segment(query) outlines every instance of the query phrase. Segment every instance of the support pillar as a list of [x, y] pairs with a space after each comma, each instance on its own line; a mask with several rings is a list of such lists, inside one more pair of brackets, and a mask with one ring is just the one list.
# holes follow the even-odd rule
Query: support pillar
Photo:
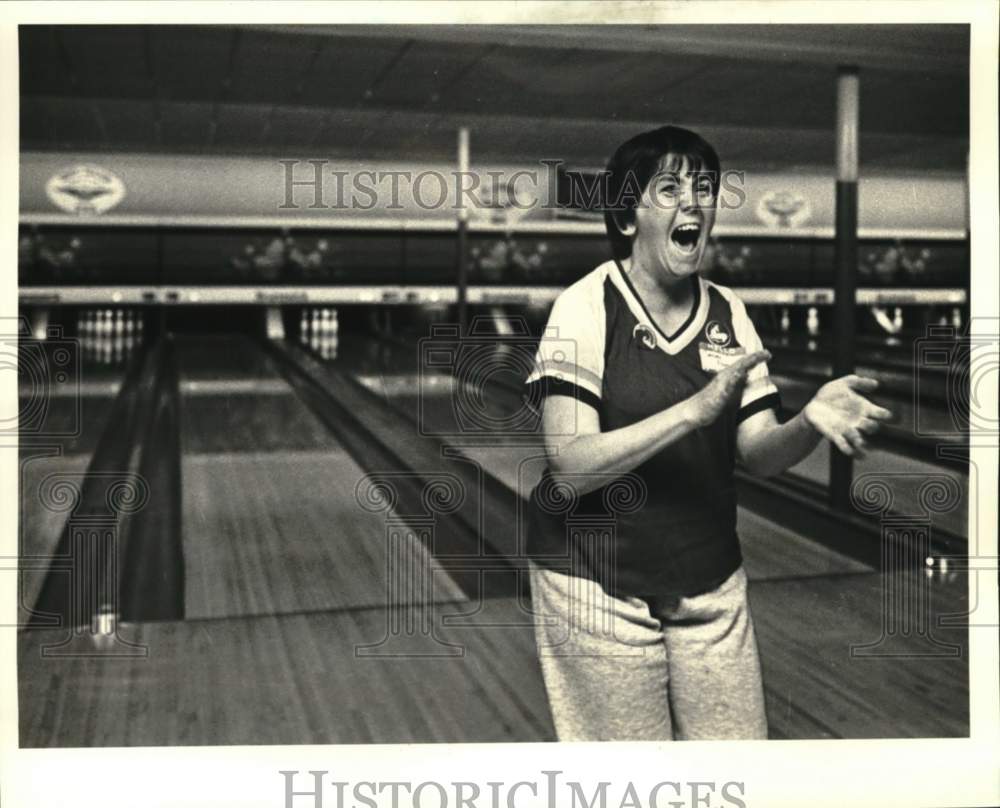
[[[854, 373], [856, 349], [856, 324], [858, 192], [859, 75], [856, 67], [843, 67], [838, 70], [837, 85], [837, 127], [836, 134], [837, 168], [834, 261], [835, 265], [833, 327], [833, 378]], [[830, 447], [830, 499], [833, 506], [841, 510], [849, 510], [853, 460]]]
[[[467, 264], [468, 248], [468, 212], [461, 194], [458, 197], [457, 246], [457, 308], [459, 324], [459, 338], [465, 337], [468, 317], [467, 310], [467, 298], [468, 268]], [[458, 133], [458, 182], [460, 188], [469, 169], [469, 128], [461, 127]]]

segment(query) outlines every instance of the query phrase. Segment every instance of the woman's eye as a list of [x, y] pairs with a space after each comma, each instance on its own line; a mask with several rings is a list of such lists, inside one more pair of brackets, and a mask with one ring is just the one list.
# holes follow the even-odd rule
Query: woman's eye
[[661, 186], [660, 191], [665, 194], [672, 196], [677, 194], [678, 190], [678, 187], [674, 185], [670, 185], [668, 186]]

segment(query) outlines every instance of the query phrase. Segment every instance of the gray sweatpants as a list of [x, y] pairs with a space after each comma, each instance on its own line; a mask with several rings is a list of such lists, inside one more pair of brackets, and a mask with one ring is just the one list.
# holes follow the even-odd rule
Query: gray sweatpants
[[767, 739], [767, 730], [759, 656], [747, 599], [747, 579], [742, 566], [717, 589], [700, 595], [647, 601], [636, 597], [612, 597], [593, 581], [533, 566], [530, 573], [536, 636], [542, 671], [558, 738], [564, 741], [707, 739]]

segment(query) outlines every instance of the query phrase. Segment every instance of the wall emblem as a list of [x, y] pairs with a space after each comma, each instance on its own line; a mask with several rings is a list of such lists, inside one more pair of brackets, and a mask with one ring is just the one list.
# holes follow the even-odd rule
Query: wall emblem
[[118, 205], [125, 196], [125, 185], [117, 175], [110, 171], [95, 165], [77, 165], [59, 172], [48, 180], [46, 187], [46, 193], [50, 201], [60, 209], [69, 213], [80, 215], [96, 215], [104, 213]]

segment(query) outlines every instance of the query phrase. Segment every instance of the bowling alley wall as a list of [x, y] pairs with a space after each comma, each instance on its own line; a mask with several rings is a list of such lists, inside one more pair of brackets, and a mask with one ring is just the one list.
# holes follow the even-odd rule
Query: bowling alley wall
[[[305, 158], [202, 157], [132, 153], [23, 153], [20, 158], [21, 247], [18, 267], [21, 284], [129, 283], [214, 284], [254, 283], [447, 284], [455, 281], [457, 200], [470, 205], [470, 283], [568, 284], [608, 257], [600, 213], [576, 210], [560, 198], [564, 172], [593, 177], [598, 167], [530, 165], [471, 165], [474, 178], [462, 180], [471, 193], [459, 195], [453, 163], [365, 163]], [[834, 186], [832, 171], [755, 171], [726, 166], [709, 266], [711, 276], [734, 285], [810, 285], [831, 283], [833, 262]], [[859, 191], [860, 285], [966, 286], [968, 271], [966, 244], [966, 189], [964, 176], [949, 173], [895, 174], [882, 172], [862, 177]], [[121, 196], [110, 210], [68, 213], [53, 200], [53, 187], [77, 166], [91, 166], [116, 177]]]

